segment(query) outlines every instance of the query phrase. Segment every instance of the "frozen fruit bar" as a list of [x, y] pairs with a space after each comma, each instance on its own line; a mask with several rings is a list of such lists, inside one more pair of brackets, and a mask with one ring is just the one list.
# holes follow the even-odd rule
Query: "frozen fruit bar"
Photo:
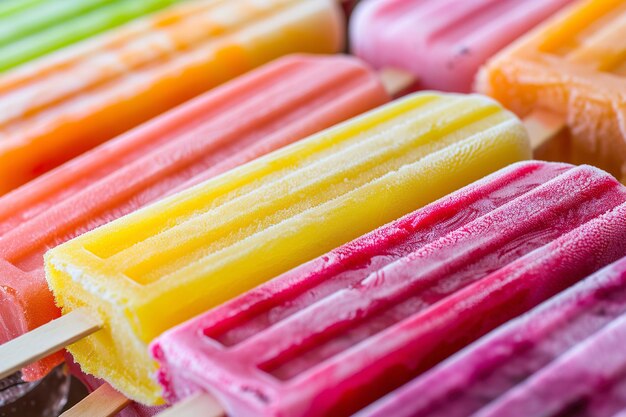
[[626, 5], [623, 0], [585, 0], [577, 2], [577, 6], [558, 16], [491, 60], [481, 73], [478, 82], [479, 90], [494, 97], [519, 115], [525, 117], [536, 112], [547, 112], [559, 117], [566, 127], [562, 137], [546, 148], [545, 153], [539, 153], [538, 157], [597, 165], [622, 179], [626, 179]]
[[626, 189], [611, 176], [594, 168], [532, 162], [513, 166], [349, 244], [268, 283], [165, 334], [152, 345], [153, 355], [161, 362], [160, 379], [168, 399], [174, 401], [198, 391], [211, 392], [230, 414], [238, 416], [348, 416], [415, 377], [492, 329], [527, 310], [598, 269], [626, 254]]
[[221, 83], [280, 56], [295, 52], [332, 53], [342, 48], [343, 24], [337, 4], [332, 0], [198, 0], [185, 2], [96, 39], [62, 51], [56, 55], [0, 77], [0, 195], [67, 161], [72, 158]]
[[5, 71], [44, 55], [123, 24], [134, 19], [176, 3], [182, 0], [10, 0], [0, 3], [0, 72]]
[[477, 414], [484, 417], [508, 416], [514, 417], [540, 414], [544, 416], [555, 417], [565, 416], [578, 417], [591, 417], [614, 416], [621, 411], [626, 409], [626, 360], [622, 350], [626, 339], [626, 315], [622, 315], [590, 338], [584, 341], [532, 377], [526, 382], [505, 395]]
[[361, 3], [356, 10], [350, 26], [352, 51], [378, 68], [392, 67], [408, 71], [415, 74], [419, 88], [461, 92], [470, 92], [477, 69], [496, 53], [573, 0], [475, 0], [469, 1], [447, 0], [369, 0]]
[[146, 344], [167, 329], [389, 221], [422, 206], [505, 165], [529, 157], [529, 144], [524, 128], [517, 119], [486, 97], [425, 93], [407, 97], [256, 160], [163, 201], [136, 212], [51, 250], [46, 256], [47, 279], [64, 314], [85, 306], [103, 323], [103, 329], [67, 348], [85, 371], [104, 378], [129, 397], [151, 404], [160, 398], [160, 387], [150, 378], [157, 367], [148, 354]]
[[[0, 329], [0, 344], [55, 318], [60, 314], [48, 289], [43, 268], [43, 255], [45, 251], [78, 235], [133, 211], [159, 198], [207, 179], [269, 152], [385, 103], [388, 98], [375, 73], [356, 59], [345, 56], [316, 56], [299, 55], [283, 58], [230, 82], [173, 110], [21, 188], [0, 198], [0, 290], [2, 318]], [[24, 370], [25, 378], [32, 379], [42, 376], [62, 359], [57, 355]]]

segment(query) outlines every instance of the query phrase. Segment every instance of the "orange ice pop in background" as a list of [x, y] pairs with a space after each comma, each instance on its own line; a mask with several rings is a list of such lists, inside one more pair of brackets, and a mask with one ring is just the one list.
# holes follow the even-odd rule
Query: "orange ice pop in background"
[[478, 90], [494, 97], [520, 116], [539, 116], [544, 119], [559, 119], [564, 127], [562, 135], [556, 140], [550, 142], [535, 155], [539, 158], [578, 163], [590, 163], [609, 171], [624, 182], [626, 178], [626, 2], [622, 0], [582, 0], [555, 17], [544, 26], [526, 36], [487, 64], [478, 80]]

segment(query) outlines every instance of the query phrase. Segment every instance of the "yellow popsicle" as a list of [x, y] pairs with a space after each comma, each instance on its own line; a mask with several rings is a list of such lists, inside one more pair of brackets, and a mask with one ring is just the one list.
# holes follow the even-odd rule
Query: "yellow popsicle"
[[129, 397], [150, 405], [160, 401], [160, 388], [151, 378], [156, 366], [148, 354], [146, 344], [162, 332], [257, 285], [507, 165], [531, 157], [527, 135], [519, 120], [490, 99], [480, 96], [423, 93], [412, 95], [315, 135], [129, 215], [53, 249], [46, 256], [47, 279], [64, 314], [83, 306], [104, 323], [103, 329], [67, 348], [85, 371], [104, 378]]

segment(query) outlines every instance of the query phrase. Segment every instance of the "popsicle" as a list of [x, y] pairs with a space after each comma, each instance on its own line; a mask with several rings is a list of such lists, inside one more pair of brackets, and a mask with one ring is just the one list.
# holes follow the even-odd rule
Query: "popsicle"
[[339, 7], [333, 0], [199, 0], [183, 3], [98, 38], [61, 51], [57, 54], [0, 78], [0, 194], [5, 193], [54, 167], [223, 82], [275, 58], [293, 52], [329, 53], [339, 50], [342, 44], [343, 24]]
[[[588, 357], [587, 352], [608, 334], [614, 334], [613, 324], [621, 326], [626, 308], [626, 258], [623, 258], [521, 317], [507, 324], [412, 382], [360, 413], [358, 417], [373, 417], [394, 416], [453, 417], [490, 415], [507, 404], [507, 416], [522, 415], [556, 415], [548, 409], [548, 402], [556, 401], [558, 411], [563, 411], [563, 400], [569, 405], [579, 405], [572, 408], [571, 413], [588, 409], [583, 397], [590, 399], [589, 404], [593, 406], [593, 387], [583, 396], [579, 387], [602, 380], [605, 394], [611, 393], [610, 377], [597, 378], [601, 372], [623, 371], [623, 353], [609, 348]], [[518, 402], [513, 407], [512, 398], [521, 398], [516, 392], [530, 393], [526, 387], [535, 385], [531, 381], [535, 378], [544, 382], [549, 379], [532, 376], [545, 374], [567, 376], [551, 383], [559, 390], [556, 394], [546, 387], [541, 391], [535, 391], [533, 397], [523, 396], [531, 407], [541, 406], [542, 412], [531, 412]], [[590, 366], [585, 375], [572, 376], [571, 372], [581, 371], [579, 365]], [[603, 406], [614, 407], [610, 401], [602, 401]], [[617, 361], [604, 365], [604, 360]], [[625, 340], [618, 338], [622, 347]], [[597, 395], [604, 400], [608, 397]]]
[[559, 119], [563, 130], [563, 135], [545, 146], [539, 157], [549, 159], [567, 160], [576, 163], [591, 163], [609, 171], [624, 181], [626, 172], [626, 100], [626, 65], [624, 59], [626, 51], [626, 4], [623, 0], [586, 0], [577, 2], [576, 6], [557, 16], [492, 59], [479, 74], [478, 89], [492, 96], [521, 116], [551, 115]]
[[436, 199], [507, 164], [529, 157], [528, 139], [521, 123], [496, 103], [484, 97], [428, 93], [409, 96], [272, 153], [56, 247], [46, 254], [46, 275], [56, 301], [68, 318], [89, 317], [100, 322], [100, 330], [67, 348], [85, 372], [101, 377], [131, 398], [150, 405], [160, 401], [160, 386], [150, 378], [157, 366], [147, 352], [147, 343], [165, 330], [364, 233]]
[[174, 402], [200, 392], [211, 392], [230, 416], [348, 416], [416, 376], [482, 335], [611, 262], [626, 254], [626, 189], [607, 173], [591, 168], [536, 162], [517, 164], [303, 266], [160, 336], [152, 345], [153, 356], [160, 362], [159, 378], [167, 399]]
[[568, 0], [485, 0], [462, 1], [451, 0], [369, 0], [358, 4], [350, 24], [351, 51], [377, 68], [393, 67], [411, 72], [417, 77], [417, 88], [461, 92], [470, 92], [477, 71], [489, 58], [572, 1]]
[[3, 1], [0, 5], [0, 71], [5, 71], [44, 55], [77, 42], [121, 25], [138, 17], [151, 13], [180, 1], [181, 0], [20, 0], [16, 1]]
[[[279, 59], [197, 98], [110, 142], [0, 199], [0, 344], [58, 317], [60, 313], [48, 288], [43, 268], [43, 256], [46, 250], [182, 188], [186, 188], [271, 151], [385, 103], [388, 97], [376, 74], [357, 59], [346, 56], [318, 56], [297, 55]], [[58, 354], [23, 370], [24, 377], [29, 380], [41, 377], [62, 359]]]
[[513, 417], [535, 415], [539, 412], [545, 416], [577, 416], [594, 417], [613, 416], [626, 408], [626, 362], [623, 349], [626, 338], [626, 315], [622, 315], [589, 339], [584, 341], [532, 377], [521, 386], [516, 388], [477, 414], [484, 417], [491, 417], [507, 415]]

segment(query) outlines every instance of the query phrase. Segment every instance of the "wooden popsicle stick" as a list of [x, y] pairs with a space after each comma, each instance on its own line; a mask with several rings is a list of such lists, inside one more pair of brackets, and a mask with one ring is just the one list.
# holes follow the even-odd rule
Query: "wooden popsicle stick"
[[539, 109], [534, 111], [524, 119], [524, 124], [529, 134], [531, 146], [532, 150], [536, 150], [556, 136], [566, 127], [566, 122], [563, 117], [554, 113]]
[[414, 84], [417, 80], [416, 76], [404, 70], [392, 68], [384, 68], [379, 73], [380, 79], [386, 91], [392, 96], [394, 96]]
[[158, 414], [157, 417], [223, 417], [227, 415], [218, 402], [214, 398], [208, 394], [196, 394], [176, 404], [170, 408]]
[[60, 415], [63, 417], [113, 417], [126, 407], [131, 401], [122, 394], [117, 391], [108, 384], [104, 384], [97, 389], [74, 406], [69, 410]]
[[85, 309], [77, 309], [4, 344], [0, 345], [0, 380], [18, 371], [25, 366], [60, 350], [69, 345], [101, 329], [101, 323], [95, 319]]

